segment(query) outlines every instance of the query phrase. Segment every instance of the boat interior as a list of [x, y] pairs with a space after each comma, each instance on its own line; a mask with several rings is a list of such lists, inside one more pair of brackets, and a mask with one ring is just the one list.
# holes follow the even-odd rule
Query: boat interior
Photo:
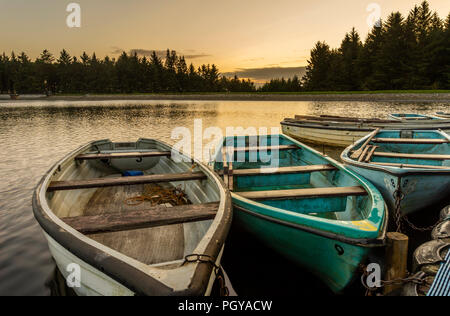
[[366, 219], [370, 213], [372, 204], [367, 192], [355, 178], [333, 165], [324, 157], [310, 149], [281, 135], [265, 137], [230, 137], [225, 139], [222, 152], [217, 155], [214, 170], [224, 177], [224, 181], [231, 191], [244, 198], [266, 205], [281, 209], [312, 216], [336, 220], [353, 221]]
[[450, 169], [450, 152], [449, 139], [445, 134], [435, 131], [388, 131], [382, 130], [371, 138], [369, 137], [366, 142], [363, 141], [358, 145], [353, 148], [353, 155], [357, 152], [361, 155], [351, 156], [351, 158], [356, 159], [360, 162], [390, 166], [399, 166], [415, 168], [442, 169]]
[[163, 266], [182, 260], [187, 255], [191, 254], [200, 242], [216, 216], [219, 208], [220, 192], [216, 181], [203, 172], [201, 168], [190, 161], [174, 162], [170, 147], [155, 140], [141, 139], [136, 142], [124, 143], [114, 143], [108, 140], [94, 142], [89, 147], [63, 162], [58, 172], [54, 174], [47, 189], [47, 201], [54, 214], [75, 229], [101, 244], [148, 265]]

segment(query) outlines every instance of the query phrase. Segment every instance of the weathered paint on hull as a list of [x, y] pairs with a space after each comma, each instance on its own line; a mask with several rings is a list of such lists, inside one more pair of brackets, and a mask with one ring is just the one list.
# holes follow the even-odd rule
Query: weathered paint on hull
[[[448, 198], [450, 194], [450, 177], [445, 175], [437, 174], [433, 175], [419, 174], [417, 175], [403, 175], [401, 179], [401, 190], [404, 194], [404, 198], [400, 205], [400, 212], [405, 215], [421, 210], [431, 205]], [[347, 168], [364, 177], [375, 185], [382, 195], [392, 213], [395, 211], [395, 202], [394, 193], [397, 189], [399, 182], [399, 177], [382, 171], [356, 167], [348, 164]]]
[[[52, 255], [60, 272], [66, 280], [73, 271], [72, 269], [68, 269], [70, 264], [77, 264], [80, 268], [80, 286], [72, 288], [78, 296], [133, 296], [136, 294], [130, 290], [106, 275], [102, 272], [83, 261], [74, 255], [69, 251], [63, 247], [52, 238], [48, 234], [44, 233], [47, 240], [50, 252]], [[216, 279], [215, 275], [211, 274], [205, 295], [206, 296], [210, 295]], [[216, 263], [219, 267], [223, 255], [224, 247], [223, 247]], [[72, 276], [68, 279], [72, 280]]]
[[370, 133], [370, 131], [353, 131], [343, 130], [321, 129], [309, 128], [303, 127], [282, 125], [282, 130], [285, 135], [289, 136], [302, 141], [314, 144], [322, 144], [326, 145], [333, 146], [345, 147], [351, 144]]
[[65, 279], [74, 271], [68, 270], [69, 264], [77, 264], [80, 268], [80, 287], [74, 287], [72, 288], [78, 296], [132, 296], [134, 293], [114, 280], [95, 268], [80, 259], [63, 247], [48, 235], [44, 233], [48, 243], [50, 251], [56, 263], [59, 270]]
[[[267, 220], [251, 214], [253, 206], [240, 204], [238, 200], [232, 199], [235, 204], [234, 212], [236, 221], [252, 234], [258, 238], [261, 242], [290, 260], [314, 274], [320, 279], [333, 291], [337, 293], [342, 292], [356, 276], [359, 265], [366, 259], [370, 249], [340, 242], [285, 225]], [[342, 254], [338, 251], [343, 250]]]

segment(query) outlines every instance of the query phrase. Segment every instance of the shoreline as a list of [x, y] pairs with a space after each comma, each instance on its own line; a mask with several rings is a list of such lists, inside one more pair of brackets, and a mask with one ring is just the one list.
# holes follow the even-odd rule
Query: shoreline
[[424, 102], [428, 103], [437, 102], [450, 102], [450, 93], [445, 92], [437, 93], [416, 93], [412, 92], [400, 93], [388, 93], [381, 92], [361, 93], [326, 93], [322, 94], [316, 93], [309, 94], [279, 93], [218, 93], [166, 94], [114, 94], [84, 95], [59, 95], [47, 97], [43, 96], [31, 96], [25, 95], [21, 96], [16, 100], [12, 100], [4, 94], [0, 99], [0, 103], [11, 102], [29, 101], [33, 100], [40, 101], [97, 101], [142, 100], [155, 101], [159, 100], [188, 101], [330, 101], [346, 101], [369, 102]]

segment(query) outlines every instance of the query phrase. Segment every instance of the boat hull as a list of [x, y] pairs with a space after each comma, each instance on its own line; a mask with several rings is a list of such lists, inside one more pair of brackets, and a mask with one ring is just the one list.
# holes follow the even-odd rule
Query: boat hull
[[371, 129], [363, 130], [359, 130], [351, 131], [353, 130], [331, 129], [323, 129], [311, 127], [305, 127], [290, 125], [286, 125], [282, 124], [282, 130], [284, 134], [300, 141], [307, 142], [312, 144], [316, 144], [332, 146], [345, 147], [353, 143], [371, 132]]
[[[364, 144], [370, 136], [366, 136], [355, 144], [346, 148], [341, 155], [341, 159], [348, 169], [362, 176], [371, 182], [381, 193], [392, 213], [399, 211], [402, 215], [413, 213], [447, 199], [450, 193], [450, 168], [448, 168], [448, 159], [438, 157], [447, 154], [449, 138], [447, 134], [440, 131], [426, 131], [418, 130], [411, 133], [411, 140], [405, 139], [405, 143], [400, 143], [402, 131], [396, 130], [383, 130], [374, 135], [375, 139], [379, 137], [380, 142], [375, 142], [386, 154], [392, 157], [380, 157], [376, 155], [376, 150], [369, 160], [359, 161], [351, 157], [351, 153]], [[441, 141], [444, 143], [428, 144], [420, 143], [428, 139]], [[428, 155], [434, 156], [437, 160], [421, 158]], [[415, 137], [418, 142], [413, 142]], [[400, 195], [400, 201], [396, 200]]]
[[236, 222], [253, 235], [265, 245], [301, 267], [308, 270], [321, 280], [334, 292], [338, 293], [343, 291], [353, 280], [357, 274], [358, 269], [360, 264], [365, 261], [370, 252], [370, 248], [349, 244], [319, 235], [308, 232], [287, 223], [276, 221], [268, 217], [264, 217], [259, 214], [258, 210], [250, 205], [244, 205], [237, 199], [233, 199], [234, 205], [234, 213]]
[[[60, 272], [65, 280], [73, 283], [75, 281], [72, 269], [67, 269], [76, 265], [79, 269], [79, 283], [74, 286], [70, 286], [73, 291], [79, 296], [134, 296], [137, 294], [114, 280], [99, 270], [79, 258], [62, 246], [47, 234], [45, 232], [44, 235], [47, 240], [50, 252]], [[216, 277], [213, 273], [211, 273], [206, 292], [203, 294], [208, 297], [211, 293]], [[220, 267], [223, 251], [223, 247], [221, 253], [216, 263]]]
[[380, 170], [364, 168], [348, 164], [347, 168], [361, 175], [374, 184], [381, 193], [389, 208], [393, 213], [396, 209], [396, 200], [393, 196], [399, 185], [404, 196], [400, 204], [400, 210], [401, 214], [405, 215], [416, 212], [441, 201], [448, 198], [450, 194], [450, 175], [444, 175], [436, 173], [396, 174]]
[[[350, 126], [349, 125], [337, 124], [320, 125], [314, 124], [305, 124], [286, 121], [281, 122], [283, 135], [284, 134], [300, 141], [316, 144], [340, 147], [347, 147], [372, 132], [376, 127], [370, 126], [358, 127], [358, 125]], [[408, 130], [418, 129], [412, 125], [406, 125], [412, 123], [410, 122], [402, 127], [401, 122], [392, 121], [396, 123], [395, 129]], [[421, 126], [420, 130], [435, 130], [439, 128], [431, 125], [429, 126]], [[443, 132], [450, 132], [449, 128], [450, 124], [441, 125]]]
[[55, 261], [58, 268], [64, 279], [73, 282], [75, 281], [74, 276], [76, 275], [70, 276], [75, 271], [67, 268], [76, 265], [79, 267], [79, 283], [74, 286], [70, 286], [78, 296], [133, 296], [135, 293], [122, 285], [87, 263], [82, 260], [73, 254], [53, 239], [48, 234], [44, 233], [48, 243], [49, 249]]

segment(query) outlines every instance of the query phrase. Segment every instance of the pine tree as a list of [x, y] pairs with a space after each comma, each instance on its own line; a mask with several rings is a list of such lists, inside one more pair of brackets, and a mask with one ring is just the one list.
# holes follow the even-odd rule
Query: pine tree
[[308, 61], [308, 65], [306, 68], [306, 73], [302, 80], [303, 80], [306, 90], [314, 90], [321, 91], [329, 89], [329, 74], [331, 63], [332, 54], [329, 46], [324, 42], [317, 42], [315, 46], [311, 51], [311, 56]]
[[40, 91], [44, 91], [47, 95], [51, 93], [56, 93], [57, 77], [56, 71], [53, 63], [54, 63], [55, 59], [49, 51], [45, 49], [37, 59], [35, 63], [36, 65], [37, 80]]

